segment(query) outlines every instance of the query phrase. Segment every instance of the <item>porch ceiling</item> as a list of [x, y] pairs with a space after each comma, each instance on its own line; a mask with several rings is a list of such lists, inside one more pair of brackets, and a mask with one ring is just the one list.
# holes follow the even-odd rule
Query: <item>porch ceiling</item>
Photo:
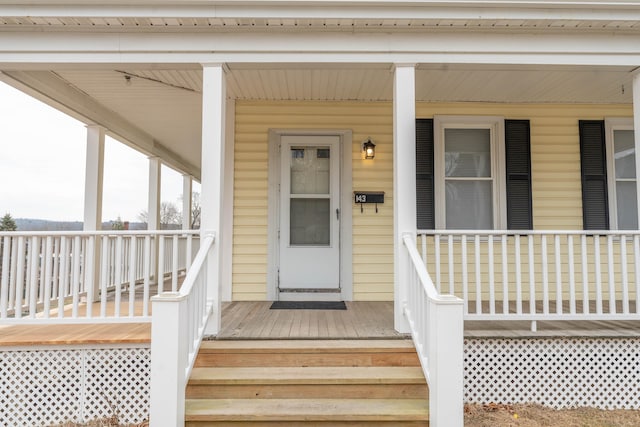
[[[99, 69], [58, 69], [54, 71], [7, 71], [7, 81], [85, 121], [101, 124], [111, 130], [114, 135], [148, 154], [161, 155], [171, 166], [199, 177], [200, 153], [202, 73], [198, 66], [187, 68], [155, 68], [143, 67]], [[448, 64], [444, 65], [419, 65], [416, 74], [416, 99], [420, 102], [507, 102], [530, 103], [631, 103], [631, 67], [555, 67], [462, 65]], [[275, 64], [269, 65], [229, 64], [228, 76], [228, 97], [243, 100], [383, 101], [392, 101], [393, 74], [391, 65], [357, 65]], [[120, 132], [120, 128], [135, 131]]]

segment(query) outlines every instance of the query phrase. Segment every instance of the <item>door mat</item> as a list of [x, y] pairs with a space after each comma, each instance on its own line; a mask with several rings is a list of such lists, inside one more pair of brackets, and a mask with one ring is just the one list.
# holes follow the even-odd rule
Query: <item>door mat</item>
[[293, 309], [328, 310], [346, 310], [347, 308], [345, 302], [341, 301], [276, 301], [271, 305], [270, 309]]

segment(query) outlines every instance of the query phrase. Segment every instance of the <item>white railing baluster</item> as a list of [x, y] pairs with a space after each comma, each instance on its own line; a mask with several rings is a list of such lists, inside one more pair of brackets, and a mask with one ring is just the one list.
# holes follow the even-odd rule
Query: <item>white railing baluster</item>
[[7, 318], [7, 309], [9, 302], [9, 273], [11, 246], [11, 238], [5, 235], [2, 239], [2, 273], [0, 281], [0, 318]]
[[554, 252], [555, 264], [556, 286], [556, 314], [563, 314], [563, 302], [562, 279], [561, 263], [560, 244], [560, 237], [557, 233], [554, 237]]
[[626, 236], [622, 235], [620, 238], [620, 262], [621, 266], [622, 286], [622, 310], [623, 314], [629, 314], [629, 295], [627, 271], [627, 245]]
[[160, 235], [159, 240], [157, 270], [158, 270], [157, 274], [158, 294], [162, 294], [164, 291], [164, 263], [165, 239], [163, 235]]
[[425, 235], [420, 235], [421, 244], [422, 252], [422, 257], [423, 261], [427, 266], [427, 236]]
[[522, 275], [521, 258], [521, 246], [520, 235], [516, 233], [514, 242], [515, 246], [515, 267], [516, 289], [516, 314], [521, 315], [522, 313], [522, 280], [521, 273]]
[[[461, 238], [462, 274], [463, 302], [464, 301], [463, 309], [465, 314], [468, 314], [468, 305], [469, 297], [468, 288], [469, 284], [468, 281], [467, 246], [467, 236], [462, 234]], [[425, 265], [426, 267], [426, 260]]]
[[635, 289], [635, 310], [636, 314], [640, 314], [640, 259], [640, 239], [638, 235], [634, 235], [633, 239], [634, 257], [634, 267]]
[[607, 264], [608, 282], [609, 304], [609, 313], [616, 313], [616, 302], [615, 277], [614, 269], [613, 252], [613, 236], [609, 235], [607, 237]]
[[129, 300], [128, 317], [135, 317], [135, 305], [136, 283], [136, 275], [135, 266], [136, 262], [137, 254], [136, 236], [131, 236], [129, 246], [130, 254], [129, 287]]
[[35, 318], [37, 310], [38, 291], [39, 283], [40, 283], [39, 276], [40, 241], [39, 237], [33, 236], [30, 243], [30, 278], [28, 302], [29, 310], [29, 317]]
[[101, 264], [100, 285], [100, 318], [106, 318], [107, 314], [107, 307], [108, 287], [110, 280], [110, 267], [109, 263], [110, 255], [110, 236], [102, 236]]
[[72, 277], [72, 318], [78, 318], [79, 300], [80, 272], [81, 261], [80, 259], [81, 243], [80, 236], [75, 236], [73, 242], [71, 255], [73, 260]]
[[36, 312], [37, 310], [37, 304], [42, 303], [44, 298], [45, 278], [45, 267], [46, 259], [45, 261], [46, 251], [46, 238], [40, 238], [39, 241], [37, 255], [37, 268], [38, 282], [36, 304]]
[[53, 274], [54, 282], [52, 290], [53, 291], [52, 298], [55, 300], [58, 296], [60, 276], [60, 245], [61, 237], [59, 238], [55, 238], [54, 243], [54, 255]]
[[548, 268], [547, 239], [545, 233], [541, 237], [541, 256], [542, 270], [543, 302], [543, 314], [549, 314], [549, 287]]
[[534, 236], [529, 234], [528, 239], [528, 258], [529, 280], [529, 313], [533, 315], [537, 313], [536, 306], [536, 289], [534, 261]]
[[583, 234], [581, 237], [581, 259], [582, 271], [583, 293], [583, 314], [588, 314], [590, 311], [590, 301], [589, 282], [588, 267], [587, 242], [587, 236]]
[[8, 306], [8, 310], [13, 307], [15, 310], [15, 302], [17, 298], [16, 289], [17, 280], [18, 258], [23, 258], [18, 256], [18, 241], [24, 238], [20, 237], [12, 237], [11, 240], [11, 258], [10, 267], [11, 271], [9, 281], [9, 289]]
[[25, 238], [21, 236], [18, 238], [17, 253], [17, 271], [16, 288], [14, 310], [14, 316], [19, 319], [22, 317], [23, 288], [25, 276]]
[[95, 252], [96, 244], [94, 236], [89, 236], [85, 243], [86, 252], [84, 257], [85, 265], [85, 272], [84, 277], [85, 281], [84, 290], [86, 294], [86, 318], [93, 318], [94, 288], [94, 281], [96, 276], [95, 259]]
[[171, 272], [172, 282], [172, 292], [176, 292], [178, 289], [178, 263], [179, 259], [178, 254], [178, 236], [174, 234], [173, 238], [172, 255], [172, 268]]
[[594, 261], [595, 269], [596, 301], [596, 310], [597, 314], [603, 314], [602, 297], [602, 284], [601, 271], [600, 236], [598, 235], [593, 235], [594, 247]]
[[480, 237], [477, 233], [474, 237], [474, 250], [475, 272], [476, 298], [476, 314], [479, 314], [483, 312], [482, 307], [482, 296], [481, 279], [481, 275], [480, 248]]
[[576, 300], [575, 277], [574, 250], [573, 236], [568, 234], [567, 239], [568, 256], [569, 280], [569, 290], [570, 294], [569, 309], [571, 314], [576, 314]]
[[120, 317], [121, 308], [122, 292], [121, 286], [122, 280], [122, 267], [123, 263], [122, 244], [123, 241], [122, 236], [117, 236], [116, 240], [115, 257], [115, 290], [114, 313], [114, 317]]
[[187, 237], [186, 251], [185, 260], [185, 273], [189, 273], [188, 272], [191, 266], [192, 258], [192, 254], [193, 238], [191, 234], [188, 234]]
[[448, 260], [448, 265], [449, 287], [449, 294], [455, 295], [454, 278], [454, 257], [453, 236], [449, 235], [447, 240]]
[[147, 235], [144, 239], [144, 250], [143, 273], [144, 277], [143, 282], [143, 316], [148, 316], [149, 314], [150, 283], [151, 267], [151, 237]]
[[495, 314], [495, 285], [494, 268], [495, 264], [493, 246], [493, 235], [489, 234], [487, 240], [488, 259], [489, 281], [489, 310], [490, 314]]
[[45, 318], [50, 318], [50, 305], [52, 293], [52, 272], [53, 242], [51, 236], [46, 236], [46, 245], [45, 256], [46, 258], [44, 263], [45, 267], [45, 281], [43, 301], [43, 309]]
[[68, 282], [68, 277], [69, 273], [68, 268], [68, 253], [67, 236], [61, 236], [60, 243], [60, 277], [58, 283], [58, 304], [57, 302], [58, 318], [64, 318], [64, 313], [65, 297], [67, 294], [65, 290], [66, 283]]
[[503, 234], [501, 238], [501, 251], [502, 267], [503, 291], [503, 313], [508, 315], [509, 311], [509, 292], [508, 285], [509, 287], [508, 272], [508, 268], [507, 245], [507, 236]]
[[435, 259], [436, 279], [436, 283], [435, 283], [438, 293], [442, 292], [441, 291], [441, 270], [440, 247], [440, 235], [434, 235], [435, 253]]

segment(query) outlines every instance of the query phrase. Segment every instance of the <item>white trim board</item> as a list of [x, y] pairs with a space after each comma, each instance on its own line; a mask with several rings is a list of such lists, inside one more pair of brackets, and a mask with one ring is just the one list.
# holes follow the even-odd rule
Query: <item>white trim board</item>
[[288, 135], [332, 135], [340, 137], [341, 153], [340, 173], [341, 177], [341, 202], [340, 241], [340, 283], [342, 300], [349, 301], [353, 300], [352, 265], [352, 211], [351, 207], [352, 181], [352, 130], [278, 129], [271, 129], [269, 133], [268, 162], [268, 222], [267, 243], [268, 247], [267, 264], [267, 300], [278, 300], [277, 284], [279, 261], [278, 229], [279, 215], [279, 199], [280, 163], [279, 144], [281, 136]]

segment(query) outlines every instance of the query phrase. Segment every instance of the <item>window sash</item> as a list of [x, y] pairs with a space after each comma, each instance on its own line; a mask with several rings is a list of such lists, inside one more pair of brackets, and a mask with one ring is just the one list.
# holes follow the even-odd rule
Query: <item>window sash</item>
[[[607, 160], [607, 176], [609, 199], [609, 220], [611, 229], [638, 229], [639, 219], [638, 221], [637, 182], [637, 169], [635, 172], [635, 177], [618, 177], [619, 173], [616, 170], [616, 156], [615, 143], [616, 131], [627, 130], [633, 131], [633, 123], [632, 119], [620, 118], [610, 118], [605, 120], [605, 140]], [[635, 195], [627, 193], [625, 197], [619, 199], [619, 188], [625, 188], [619, 186], [619, 183], [634, 183]], [[637, 164], [637, 151], [633, 154], [635, 164]], [[627, 210], [622, 211], [623, 207]], [[633, 200], [629, 200], [632, 196]]]

